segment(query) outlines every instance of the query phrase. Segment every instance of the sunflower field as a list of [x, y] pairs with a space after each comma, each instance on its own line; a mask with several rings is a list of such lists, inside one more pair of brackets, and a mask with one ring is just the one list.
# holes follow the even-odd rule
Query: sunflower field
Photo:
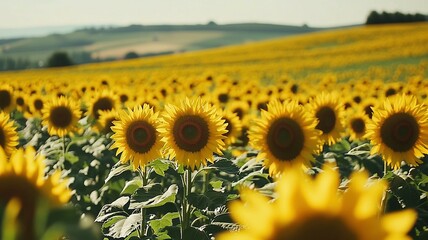
[[0, 239], [89, 239], [154, 239], [285, 240], [308, 239], [371, 240], [428, 239], [428, 23], [359, 27], [321, 32], [210, 50], [106, 63], [90, 64], [63, 68], [0, 73]]

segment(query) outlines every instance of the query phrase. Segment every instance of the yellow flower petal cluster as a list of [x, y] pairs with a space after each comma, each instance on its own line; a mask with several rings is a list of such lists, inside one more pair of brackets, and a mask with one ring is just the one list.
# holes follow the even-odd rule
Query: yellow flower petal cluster
[[297, 240], [308, 239], [327, 240], [331, 239], [340, 240], [401, 240], [412, 239], [406, 235], [413, 225], [416, 219], [416, 212], [412, 210], [406, 210], [381, 216], [381, 203], [387, 184], [382, 180], [376, 180], [368, 183], [368, 174], [364, 172], [357, 172], [351, 176], [348, 189], [342, 193], [338, 193], [339, 181], [339, 173], [328, 165], [315, 179], [303, 173], [299, 167], [285, 170], [278, 181], [276, 187], [276, 198], [273, 202], [268, 198], [253, 190], [245, 189], [241, 191], [241, 199], [230, 203], [229, 207], [232, 218], [243, 227], [240, 231], [220, 234], [216, 239], [221, 240]]

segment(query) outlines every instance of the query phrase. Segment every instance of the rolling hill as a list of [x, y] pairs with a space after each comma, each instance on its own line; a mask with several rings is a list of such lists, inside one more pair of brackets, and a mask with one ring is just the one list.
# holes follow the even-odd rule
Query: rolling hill
[[256, 41], [322, 30], [318, 28], [312, 28], [305, 26], [293, 26], [251, 23], [218, 25], [214, 23], [203, 25], [154, 25], [150, 26], [138, 25], [132, 25], [125, 27], [93, 28], [82, 29], [66, 34], [53, 34], [42, 37], [8, 39], [0, 40], [0, 58], [26, 59], [39, 62], [44, 61], [55, 51], [66, 51], [74, 57], [76, 62], [86, 62], [78, 59], [83, 55], [87, 58], [98, 59], [120, 59], [127, 53], [132, 51], [142, 55], [152, 55], [190, 51]]

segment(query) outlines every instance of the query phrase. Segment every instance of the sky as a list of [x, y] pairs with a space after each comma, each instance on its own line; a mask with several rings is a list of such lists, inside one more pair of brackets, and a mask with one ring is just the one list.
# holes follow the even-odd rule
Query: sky
[[371, 10], [384, 11], [400, 11], [406, 13], [418, 13], [428, 14], [428, 0], [1, 0], [0, 7], [0, 29], [30, 28], [52, 26], [90, 26], [94, 25], [165, 24], [204, 24], [211, 20], [221, 24], [245, 22], [253, 22], [295, 25], [307, 24], [314, 27], [328, 27], [363, 23]]

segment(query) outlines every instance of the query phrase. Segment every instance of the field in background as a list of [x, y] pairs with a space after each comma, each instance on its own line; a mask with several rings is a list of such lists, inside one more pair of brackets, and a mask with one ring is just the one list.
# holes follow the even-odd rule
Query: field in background
[[213, 74], [222, 74], [232, 79], [241, 80], [263, 80], [264, 82], [284, 77], [296, 80], [318, 81], [326, 77], [332, 77], [340, 81], [364, 79], [392, 81], [403, 80], [411, 76], [419, 75], [426, 78], [428, 69], [428, 34], [428, 24], [402, 24], [404, 25], [365, 26], [342, 30], [327, 31], [283, 38], [273, 40], [194, 52], [106, 63], [81, 65], [71, 68], [28, 71], [13, 73], [1, 73], [2, 78], [23, 79], [33, 78], [37, 79], [52, 78], [74, 81], [105, 78], [120, 79], [145, 79], [159, 81], [176, 77], [182, 78], [199, 76], [206, 73]]
[[101, 59], [112, 58], [119, 59], [124, 57], [126, 53], [133, 51], [141, 55], [149, 54], [182, 52], [223, 46], [274, 38], [302, 33], [306, 33], [321, 30], [315, 28], [265, 24], [240, 24], [218, 25], [213, 24], [211, 25], [199, 25], [169, 26], [165, 25], [153, 26], [146, 26], [134, 25], [126, 27], [99, 29], [86, 29], [80, 30], [67, 34], [54, 34], [44, 37], [39, 37], [18, 39], [0, 40], [0, 58], [5, 57], [28, 59], [32, 61], [44, 61], [55, 51], [66, 51], [72, 55], [84, 52], [90, 54], [93, 59]]

